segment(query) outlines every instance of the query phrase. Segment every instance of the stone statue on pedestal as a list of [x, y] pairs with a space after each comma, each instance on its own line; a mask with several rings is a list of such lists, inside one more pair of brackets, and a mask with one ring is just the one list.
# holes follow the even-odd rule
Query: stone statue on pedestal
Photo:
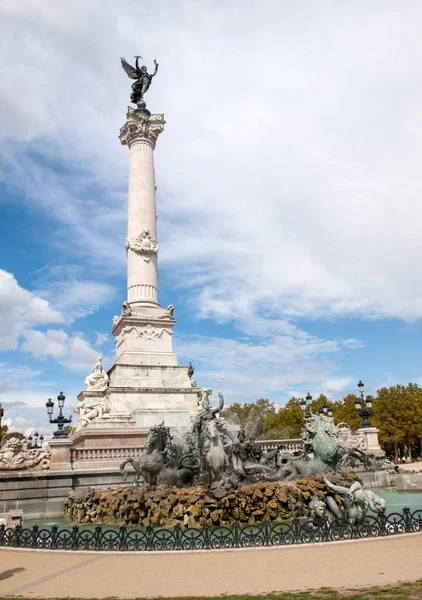
[[97, 398], [85, 398], [85, 400], [80, 401], [77, 407], [75, 407], [74, 412], [79, 414], [80, 420], [74, 427], [74, 431], [78, 431], [83, 427], [87, 426], [91, 422], [98, 419], [102, 419], [103, 415], [110, 413], [110, 398], [107, 396], [100, 400]]
[[107, 388], [109, 381], [108, 376], [103, 367], [102, 362], [102, 357], [97, 357], [96, 363], [92, 369], [91, 374], [87, 376], [85, 380], [85, 384], [89, 390], [98, 390]]

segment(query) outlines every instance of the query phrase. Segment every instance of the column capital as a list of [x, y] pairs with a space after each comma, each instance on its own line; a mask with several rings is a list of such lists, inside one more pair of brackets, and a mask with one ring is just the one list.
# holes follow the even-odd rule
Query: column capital
[[120, 131], [119, 138], [122, 145], [128, 145], [129, 149], [133, 144], [140, 143], [145, 143], [149, 145], [154, 149], [159, 135], [164, 129], [165, 122], [163, 114], [150, 114], [146, 111], [134, 110], [130, 106], [127, 115], [127, 121]]

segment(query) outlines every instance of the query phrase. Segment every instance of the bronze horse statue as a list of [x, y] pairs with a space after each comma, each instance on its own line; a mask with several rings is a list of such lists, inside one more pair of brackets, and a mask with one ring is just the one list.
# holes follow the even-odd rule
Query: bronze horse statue
[[124, 480], [126, 480], [128, 472], [124, 470], [127, 464], [131, 464], [135, 471], [135, 476], [131, 487], [139, 487], [140, 483], [140, 478], [143, 477], [148, 485], [152, 487], [156, 486], [158, 476], [165, 463], [165, 458], [170, 438], [169, 428], [164, 427], [164, 421], [162, 424], [151, 428], [148, 434], [145, 446], [145, 453], [140, 457], [139, 461], [133, 458], [129, 458], [122, 462], [119, 469], [124, 473]]
[[180, 487], [188, 486], [192, 484], [195, 474], [200, 470], [200, 460], [191, 453], [184, 454], [179, 460], [177, 456], [179, 448], [172, 444], [172, 437], [169, 428], [161, 424], [150, 429], [145, 446], [145, 453], [140, 457], [139, 461], [132, 458], [127, 459], [121, 463], [120, 469], [124, 474], [124, 481], [126, 480], [128, 473], [125, 469], [126, 464], [131, 464], [136, 473], [132, 483], [132, 487], [140, 487], [140, 481], [141, 477], [144, 479], [149, 487], [155, 488], [158, 483], [164, 484], [170, 487], [174, 485]]

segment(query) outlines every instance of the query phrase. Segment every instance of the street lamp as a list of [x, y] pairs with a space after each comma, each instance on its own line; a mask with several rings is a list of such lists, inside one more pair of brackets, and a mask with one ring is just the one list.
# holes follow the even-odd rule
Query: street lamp
[[327, 416], [332, 417], [333, 413], [332, 408], [327, 405], [326, 401], [324, 401], [324, 403], [319, 411], [319, 414]]
[[0, 404], [0, 430], [1, 428], [1, 421], [4, 415], [4, 410], [1, 403]]
[[359, 415], [362, 419], [362, 423], [361, 427], [364, 428], [368, 427], [372, 427], [372, 425], [368, 418], [372, 415], [372, 402], [370, 397], [364, 397], [364, 384], [360, 379], [357, 385], [358, 391], [360, 397], [356, 397], [355, 402], [355, 407]]
[[303, 397], [299, 402], [299, 406], [304, 413], [307, 408], [308, 410], [307, 414], [304, 415], [305, 418], [309, 418], [312, 414], [310, 407], [312, 401], [312, 397], [308, 391], [308, 393], [305, 399]]
[[[30, 435], [28, 436], [27, 441], [27, 448], [30, 449], [37, 449], [41, 448], [44, 440], [43, 436], [38, 434], [38, 432], [35, 432], [34, 436]], [[38, 446], [38, 438], [40, 443]]]
[[64, 431], [64, 425], [72, 422], [72, 416], [65, 418], [62, 411], [64, 406], [65, 401], [65, 397], [61, 391], [57, 398], [58, 401], [59, 413], [58, 417], [52, 418], [54, 407], [54, 402], [49, 398], [46, 404], [47, 413], [49, 418], [50, 423], [58, 425], [58, 429], [52, 434], [56, 438], [64, 438], [69, 435]]

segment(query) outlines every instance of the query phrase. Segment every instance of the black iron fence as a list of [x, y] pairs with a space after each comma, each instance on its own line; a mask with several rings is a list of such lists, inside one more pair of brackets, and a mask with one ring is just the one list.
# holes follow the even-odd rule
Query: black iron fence
[[195, 550], [264, 547], [370, 538], [422, 531], [422, 510], [416, 510], [412, 514], [408, 508], [403, 508], [401, 513], [392, 513], [387, 515], [367, 516], [360, 522], [354, 525], [341, 520], [315, 522], [311, 520], [295, 519], [289, 522], [272, 522], [249, 525], [234, 523], [233, 527], [222, 526], [197, 528], [185, 527], [168, 528], [164, 527], [139, 529], [122, 526], [117, 530], [111, 530], [105, 525], [97, 525], [94, 530], [86, 530], [76, 525], [71, 528], [60, 529], [54, 525], [49, 530], [35, 525], [30, 529], [18, 526], [13, 529], [0, 525], [0, 547], [8, 547], [50, 550], [127, 551], [164, 551]]

